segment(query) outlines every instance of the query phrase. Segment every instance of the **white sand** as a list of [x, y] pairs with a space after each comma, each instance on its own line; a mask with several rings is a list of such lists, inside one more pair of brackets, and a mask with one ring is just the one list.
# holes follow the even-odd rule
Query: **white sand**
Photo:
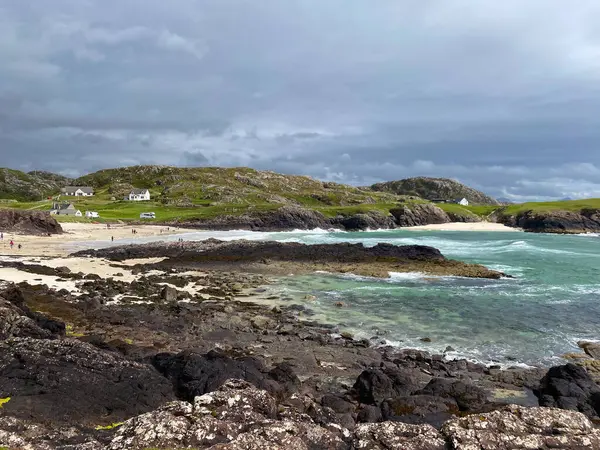
[[434, 224], [426, 225], [422, 226], [406, 227], [402, 229], [417, 230], [446, 231], [477, 231], [500, 232], [518, 232], [522, 231], [521, 229], [509, 227], [500, 223], [484, 222], [467, 223], [457, 222], [456, 223]]
[[[64, 223], [60, 225], [66, 233], [59, 235], [43, 236], [20, 235], [12, 233], [4, 233], [4, 238], [0, 243], [0, 255], [53, 257], [51, 256], [65, 256], [74, 251], [71, 244], [90, 241], [111, 242], [111, 238], [114, 237], [115, 242], [124, 239], [131, 240], [154, 236], [158, 237], [190, 232], [189, 230], [171, 227], [147, 225], [134, 226], [128, 225], [111, 225], [109, 229], [103, 224], [75, 223]], [[12, 239], [15, 245], [11, 250], [9, 244]], [[132, 234], [132, 228], [137, 229], [137, 234]], [[21, 249], [17, 249], [19, 244], [23, 245]]]

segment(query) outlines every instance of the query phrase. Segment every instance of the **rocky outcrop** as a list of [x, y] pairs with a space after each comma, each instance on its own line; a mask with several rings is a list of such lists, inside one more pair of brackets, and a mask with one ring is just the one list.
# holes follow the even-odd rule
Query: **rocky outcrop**
[[341, 228], [347, 231], [359, 231], [385, 229], [392, 229], [396, 227], [394, 217], [389, 214], [384, 214], [378, 211], [368, 211], [370, 212], [346, 216], [339, 216], [331, 219], [331, 226], [335, 228]]
[[401, 227], [419, 226], [431, 224], [439, 224], [451, 222], [450, 217], [441, 208], [429, 203], [416, 203], [403, 205], [396, 208], [391, 209], [390, 213], [394, 216], [396, 224]]
[[174, 398], [170, 382], [163, 377], [151, 366], [130, 361], [117, 354], [103, 351], [91, 345], [75, 340], [54, 340], [23, 338], [11, 338], [0, 342], [0, 398], [10, 397], [10, 401], [0, 409], [0, 415], [41, 422], [61, 424], [82, 424], [95, 425], [116, 422], [153, 409]]
[[240, 215], [224, 215], [208, 219], [187, 219], [182, 222], [170, 222], [166, 225], [175, 225], [181, 227], [198, 228], [216, 230], [227, 230], [240, 229], [256, 231], [282, 231], [320, 229], [338, 229], [350, 231], [363, 231], [369, 229], [384, 229], [395, 228], [394, 218], [377, 211], [372, 211], [350, 215], [340, 215], [330, 219], [317, 211], [294, 205], [287, 205], [277, 209], [247, 213]]
[[172, 381], [178, 397], [192, 402], [195, 397], [217, 390], [228, 379], [232, 377], [242, 379], [270, 392], [274, 396], [281, 398], [286, 398], [298, 389], [300, 382], [289, 365], [282, 364], [269, 371], [257, 358], [245, 357], [237, 359], [229, 357], [216, 351], [211, 351], [204, 355], [191, 351], [185, 351], [176, 355], [166, 354], [159, 354], [152, 358], [153, 365], [165, 376]]
[[548, 211], [542, 212], [530, 211], [526, 211], [513, 215], [504, 215], [500, 214], [496, 220], [508, 226], [517, 227], [529, 232], [567, 234], [577, 234], [595, 232], [600, 232], [600, 210], [596, 209], [585, 209], [579, 212], [565, 211]]
[[416, 177], [406, 179], [375, 184], [370, 188], [377, 191], [386, 192], [402, 195], [416, 196], [424, 199], [433, 200], [437, 199], [450, 200], [454, 200], [460, 198], [467, 198], [471, 204], [479, 204], [500, 205], [497, 200], [481, 192], [467, 186], [455, 180], [444, 178]]
[[211, 239], [207, 241], [179, 243], [156, 243], [145, 245], [133, 245], [77, 252], [73, 256], [90, 256], [108, 258], [116, 261], [134, 258], [163, 257], [171, 258], [171, 262], [165, 261], [158, 266], [164, 267], [170, 264], [198, 267], [214, 267], [263, 272], [267, 271], [274, 274], [289, 273], [308, 273], [320, 270], [335, 273], [353, 273], [359, 275], [388, 278], [390, 272], [420, 272], [435, 275], [448, 275], [481, 278], [499, 278], [505, 275], [478, 265], [448, 260], [435, 248], [426, 246], [398, 246], [380, 243], [372, 247], [366, 247], [361, 244], [342, 243], [309, 245], [298, 243], [239, 241], [224, 242]]
[[27, 234], [39, 235], [58, 234], [63, 232], [60, 225], [48, 212], [11, 209], [0, 209], [0, 231]]
[[92, 435], [62, 428], [49, 429], [41, 425], [34, 425], [8, 416], [0, 422], [0, 445], [51, 450], [126, 450], [192, 448], [200, 450], [254, 450], [287, 448], [297, 450], [369, 450], [398, 449], [409, 450], [542, 449], [600, 449], [600, 431], [581, 413], [550, 408], [526, 408], [513, 405], [488, 413], [464, 416], [446, 421], [439, 430], [429, 425], [386, 421], [382, 422], [344, 426], [326, 419], [327, 409], [311, 404], [312, 416], [307, 413], [306, 405], [300, 397], [296, 397], [295, 404], [279, 404], [268, 393], [240, 380], [231, 379], [226, 381], [221, 388], [214, 392], [198, 396], [191, 402], [178, 401], [169, 403], [153, 411], [131, 418], [108, 432]]
[[600, 388], [591, 378], [584, 368], [573, 364], [567, 364], [562, 366], [552, 367], [541, 381], [540, 386], [537, 392], [541, 406], [557, 407], [570, 410], [582, 412], [589, 417], [597, 419], [600, 415]]
[[15, 287], [10, 287], [0, 293], [0, 339], [7, 339], [11, 337], [20, 337], [45, 338], [49, 339], [64, 336], [65, 332], [65, 323], [51, 319], [37, 312], [33, 312], [27, 307], [21, 290]]

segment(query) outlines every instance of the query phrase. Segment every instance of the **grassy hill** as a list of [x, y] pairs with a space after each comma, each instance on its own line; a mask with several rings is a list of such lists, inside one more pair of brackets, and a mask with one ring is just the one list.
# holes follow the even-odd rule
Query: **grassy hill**
[[103, 170], [77, 179], [74, 183], [80, 185], [89, 185], [95, 188], [99, 194], [121, 198], [133, 187], [150, 189], [152, 197], [167, 205], [198, 206], [235, 204], [240, 205], [275, 204], [294, 204], [312, 207], [323, 206], [344, 206], [395, 201], [396, 195], [372, 191], [341, 184], [321, 181], [305, 176], [285, 175], [267, 171], [260, 171], [248, 168], [220, 168], [216, 167], [184, 168], [165, 166], [136, 166], [123, 168]]
[[388, 192], [400, 195], [411, 195], [420, 197], [429, 200], [440, 199], [451, 200], [449, 199], [467, 198], [471, 204], [478, 205], [500, 205], [497, 200], [483, 193], [451, 179], [443, 178], [417, 177], [375, 184], [370, 187], [375, 191]]
[[40, 200], [57, 193], [61, 188], [67, 184], [68, 179], [60, 175], [39, 171], [27, 173], [21, 171], [5, 168], [0, 168], [0, 199], [9, 200], [25, 201]]

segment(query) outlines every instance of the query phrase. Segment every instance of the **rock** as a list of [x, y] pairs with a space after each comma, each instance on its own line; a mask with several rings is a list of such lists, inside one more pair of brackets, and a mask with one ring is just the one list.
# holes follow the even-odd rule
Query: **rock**
[[123, 426], [119, 427], [107, 448], [111, 450], [134, 450], [150, 448], [201, 448], [237, 450], [256, 450], [281, 448], [296, 449], [324, 449], [341, 450], [346, 448], [342, 440], [335, 434], [318, 426], [307, 416], [302, 416], [302, 420], [277, 420], [277, 409], [275, 400], [266, 393], [245, 382], [238, 380], [226, 380], [220, 389], [212, 393], [197, 397], [192, 404], [184, 402], [176, 402], [163, 407], [156, 411], [128, 420]]
[[600, 433], [583, 414], [558, 409], [534, 407], [528, 408], [513, 405], [490, 413], [474, 415], [452, 420], [443, 425], [441, 432], [450, 444], [450, 448], [457, 450], [496, 449], [562, 449], [567, 450], [582, 449], [600, 449]]
[[392, 369], [369, 369], [361, 372], [352, 389], [353, 395], [362, 403], [374, 405], [379, 403], [383, 400], [411, 394], [415, 390], [419, 388], [422, 377], [417, 371], [407, 370], [404, 371]]
[[257, 330], [269, 330], [274, 328], [274, 321], [267, 317], [263, 316], [255, 316], [250, 320], [251, 326]]
[[327, 407], [333, 410], [334, 412], [342, 414], [347, 413], [354, 412], [356, 408], [356, 405], [346, 400], [342, 397], [338, 395], [332, 394], [325, 394], [321, 399], [321, 404], [323, 407]]
[[410, 204], [402, 205], [396, 208], [391, 209], [390, 213], [394, 216], [396, 224], [401, 227], [418, 226], [432, 224], [436, 224], [449, 223], [451, 220], [449, 216], [440, 208], [430, 203], [416, 203], [414, 204]]
[[388, 229], [395, 228], [394, 218], [390, 215], [385, 215], [378, 211], [368, 211], [370, 212], [356, 214], [348, 216], [339, 216], [331, 220], [331, 226], [336, 227], [341, 227], [348, 231], [358, 231], [384, 229]]
[[84, 277], [84, 279], [89, 280], [100, 280], [103, 278], [99, 275], [94, 273], [89, 273], [91, 274], [86, 274]]
[[12, 209], [0, 209], [0, 228], [4, 233], [13, 232], [18, 233], [39, 235], [58, 234], [64, 232], [56, 219], [47, 212], [43, 211]]
[[581, 412], [587, 416], [593, 418], [597, 418], [600, 413], [600, 388], [591, 378], [584, 368], [573, 364], [568, 364], [561, 366], [551, 367], [540, 383], [539, 389], [536, 393], [539, 399], [541, 406], [556, 407], [569, 410]]
[[71, 269], [65, 266], [60, 266], [55, 269], [57, 274], [62, 275], [66, 274], [70, 274], [72, 273]]
[[346, 306], [344, 302], [339, 301], [334, 303], [334, 305], [337, 307], [344, 307]]
[[421, 342], [428, 343], [432, 342], [432, 339], [428, 337], [424, 337], [420, 339]]
[[579, 212], [569, 211], [534, 211], [530, 210], [519, 213], [515, 216], [511, 215], [506, 216], [500, 215], [498, 219], [500, 222], [510, 226], [522, 228], [526, 231], [532, 232], [551, 233], [560, 233], [558, 234], [571, 233], [579, 234], [581, 233], [600, 232], [600, 210], [596, 209], [584, 209]]
[[428, 425], [411, 425], [402, 423], [384, 422], [383, 423], [367, 424], [358, 425], [355, 430], [355, 438], [353, 444], [356, 449], [374, 450], [385, 449], [420, 450], [445, 450], [445, 442], [436, 429]]
[[268, 373], [269, 377], [278, 383], [281, 388], [277, 396], [280, 400], [288, 397], [299, 390], [301, 385], [301, 381], [295, 373], [291, 365], [285, 362], [279, 364]]
[[357, 416], [357, 421], [361, 423], [375, 423], [380, 421], [383, 419], [381, 409], [378, 407], [370, 405], [361, 405], [360, 409]]
[[583, 349], [586, 354], [595, 359], [600, 359], [600, 343], [595, 342], [591, 342], [581, 341], [577, 343], [580, 348]]
[[434, 378], [420, 391], [415, 392], [416, 395], [421, 395], [445, 398], [446, 399], [453, 399], [456, 403], [460, 411], [476, 412], [481, 411], [484, 406], [487, 402], [487, 393], [479, 387], [465, 381], [442, 378]]
[[169, 286], [164, 286], [161, 291], [160, 296], [163, 300], [170, 303], [173, 302], [177, 301], [178, 295], [178, 291], [176, 288]]
[[406, 423], [423, 424], [429, 424], [437, 428], [459, 411], [457, 403], [453, 398], [446, 398], [427, 395], [412, 395], [383, 401], [381, 407], [383, 420], [398, 421]]
[[23, 292], [15, 286], [11, 286], [0, 293], [0, 339], [6, 339], [10, 337], [28, 337], [40, 339], [45, 338], [53, 338], [65, 335], [66, 328], [65, 323], [51, 319], [40, 313], [33, 312], [26, 306]]
[[[235, 359], [213, 350], [205, 354], [201, 354], [191, 350], [187, 350], [175, 355], [166, 353], [158, 354], [152, 358], [152, 364], [165, 376], [172, 382], [178, 397], [184, 400], [191, 401], [196, 397], [216, 390], [228, 379], [232, 377], [246, 381], [260, 388], [265, 389], [277, 396], [288, 391], [292, 385], [297, 383], [289, 372], [289, 367], [281, 366], [270, 375], [262, 363], [257, 359], [250, 357], [237, 358]], [[274, 379], [282, 380], [282, 385]]]
[[24, 338], [12, 338], [0, 343], [0, 397], [11, 397], [10, 401], [0, 409], [0, 414], [49, 423], [62, 423], [95, 425], [120, 421], [140, 413], [154, 409], [165, 402], [174, 399], [171, 384], [148, 365], [132, 362], [114, 353], [104, 352], [93, 346], [76, 340], [48, 340]]

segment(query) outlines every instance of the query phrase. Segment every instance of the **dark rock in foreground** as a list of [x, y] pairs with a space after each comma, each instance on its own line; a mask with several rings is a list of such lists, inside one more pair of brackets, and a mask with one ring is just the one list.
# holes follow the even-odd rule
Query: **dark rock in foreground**
[[[347, 427], [334, 422], [319, 423], [305, 413], [307, 405], [300, 401], [296, 406], [280, 405], [266, 392], [240, 380], [228, 380], [219, 390], [195, 398], [193, 402], [172, 402], [155, 410], [130, 419], [107, 435], [89, 436], [85, 438], [63, 429], [48, 430], [42, 426], [29, 428], [25, 434], [20, 422], [10, 417], [0, 422], [0, 444], [14, 446], [62, 450], [125, 450], [190, 448], [217, 450], [260, 450], [265, 449], [324, 450], [386, 449], [418, 450], [533, 449], [600, 449], [600, 431], [581, 413], [550, 408], [528, 408], [509, 406], [493, 412], [452, 419], [444, 423], [439, 431], [429, 425], [417, 425], [398, 422], [370, 423]], [[327, 409], [311, 403], [308, 408], [320, 410], [320, 415], [327, 414]]]
[[63, 232], [59, 223], [47, 212], [26, 210], [10, 209], [0, 209], [0, 229], [4, 232], [13, 232], [17, 233], [39, 235], [58, 234]]
[[154, 409], [168, 401], [174, 399], [171, 384], [150, 366], [134, 362], [113, 353], [106, 352], [88, 344], [74, 340], [54, 340], [23, 338], [11, 338], [0, 343], [0, 398], [10, 397], [10, 401], [0, 409], [1, 416], [11, 415], [22, 419], [51, 423], [96, 425], [101, 423], [121, 421], [134, 415]]
[[567, 364], [562, 366], [552, 367], [541, 381], [538, 395], [541, 406], [556, 407], [581, 412], [591, 418], [600, 416], [600, 388], [591, 378], [584, 368], [571, 364]]

